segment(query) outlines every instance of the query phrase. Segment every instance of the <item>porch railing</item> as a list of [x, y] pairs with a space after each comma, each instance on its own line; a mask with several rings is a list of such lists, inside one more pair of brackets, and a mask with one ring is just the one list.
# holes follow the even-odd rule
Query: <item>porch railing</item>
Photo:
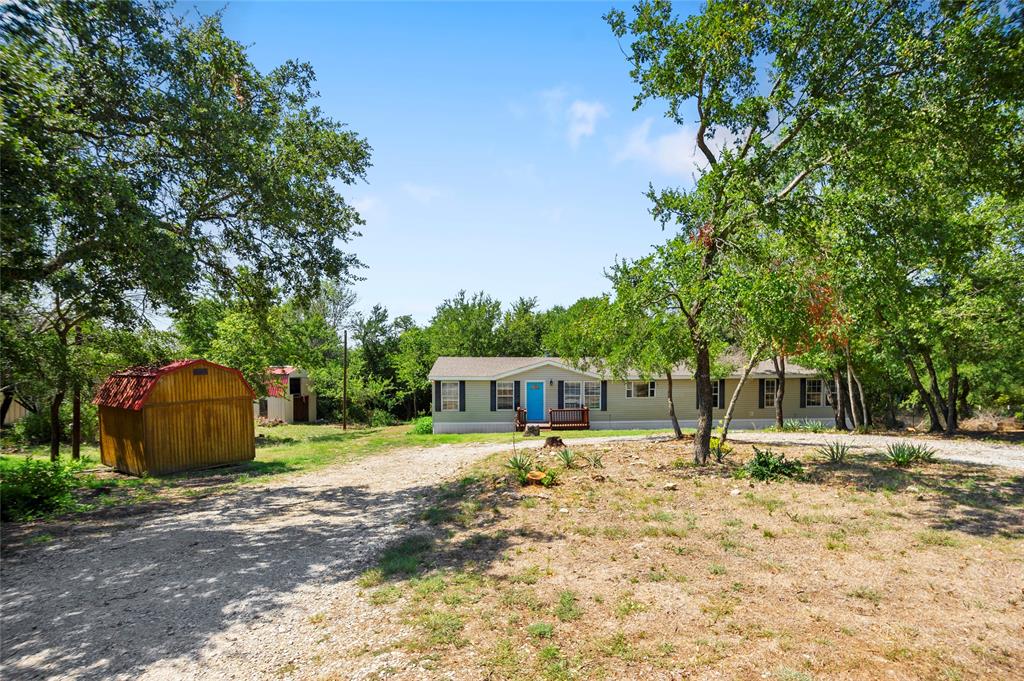
[[549, 426], [552, 430], [565, 429], [589, 429], [589, 408], [584, 407], [580, 408], [571, 408], [549, 409]]

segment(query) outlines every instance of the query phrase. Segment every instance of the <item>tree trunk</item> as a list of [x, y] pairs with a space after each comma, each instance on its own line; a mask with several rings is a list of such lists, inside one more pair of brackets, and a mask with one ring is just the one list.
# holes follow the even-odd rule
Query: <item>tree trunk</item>
[[774, 408], [775, 412], [775, 424], [777, 429], [782, 430], [784, 425], [783, 401], [785, 386], [785, 357], [781, 355], [772, 357], [775, 372], [777, 376]]
[[913, 384], [926, 408], [928, 410], [930, 423], [929, 432], [941, 432], [943, 427], [935, 403], [930, 394], [924, 386], [919, 376], [913, 361], [909, 354], [904, 353], [904, 361]]
[[852, 371], [852, 365], [851, 367], [851, 374], [856, 386], [861, 409], [861, 422], [865, 427], [871, 424], [870, 416], [864, 394], [863, 388], [858, 376]]
[[885, 425], [889, 429], [895, 429], [897, 422], [895, 400], [893, 393], [889, 389], [887, 392], [887, 404]]
[[9, 409], [13, 401], [14, 396], [12, 391], [5, 390], [3, 393], [3, 399], [1, 404], [0, 402], [0, 428], [1, 430], [4, 426]]
[[417, 389], [414, 388], [412, 392], [413, 414], [413, 418], [417, 418], [419, 415], [417, 403]]
[[965, 377], [960, 381], [961, 387], [958, 399], [958, 419], [968, 417], [971, 415], [971, 409], [967, 399], [970, 389], [970, 385], [969, 378]]
[[670, 367], [666, 372], [668, 392], [667, 398], [669, 403], [669, 412], [674, 434], [676, 439], [683, 439], [683, 434], [678, 421], [674, 405], [673, 384], [672, 372]]
[[719, 436], [719, 441], [722, 443], [726, 442], [730, 423], [732, 418], [737, 401], [743, 387], [753, 367], [757, 362], [759, 356], [761, 355], [762, 350], [760, 348], [751, 354], [742, 374], [738, 384], [731, 397], [724, 416], [722, 425]]
[[940, 388], [936, 371], [930, 353], [926, 351], [922, 351], [922, 355], [930, 378], [930, 386], [938, 409], [944, 416], [948, 411], [948, 406]]
[[946, 435], [951, 435], [955, 433], [958, 428], [957, 399], [959, 388], [958, 363], [950, 361], [950, 374], [948, 384], [948, 389], [946, 419], [946, 427], [945, 431]]
[[858, 430], [860, 426], [856, 406], [854, 403], [853, 376], [852, 364], [848, 345], [845, 350], [847, 373], [847, 388], [850, 406], [851, 408], [850, 412], [854, 430]]
[[710, 372], [710, 354], [707, 342], [702, 339], [695, 339], [696, 355], [696, 370], [695, 375], [697, 391], [700, 397], [698, 409], [698, 416], [693, 450], [695, 463], [702, 465], [706, 464], [710, 456], [710, 442], [712, 423], [712, 392]]
[[55, 394], [50, 405], [50, 458], [53, 463], [59, 460], [61, 427], [60, 412], [60, 408], [63, 402], [65, 393], [62, 391]]
[[72, 418], [72, 460], [80, 460], [81, 428], [81, 391], [77, 386], [73, 393]]
[[834, 404], [836, 426], [837, 430], [845, 431], [849, 429], [846, 420], [846, 413], [842, 386], [841, 373], [838, 368], [834, 368], [833, 373], [834, 385], [835, 389]]

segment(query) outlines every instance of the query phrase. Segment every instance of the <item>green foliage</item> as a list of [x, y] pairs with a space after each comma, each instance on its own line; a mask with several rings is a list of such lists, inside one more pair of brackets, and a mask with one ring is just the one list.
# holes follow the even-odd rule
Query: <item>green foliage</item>
[[538, 639], [549, 638], [553, 635], [553, 625], [545, 622], [538, 622], [532, 624], [527, 627], [527, 630], [531, 637]]
[[776, 453], [769, 449], [761, 449], [755, 446], [753, 456], [743, 468], [747, 476], [762, 481], [771, 481], [783, 478], [798, 478], [802, 476], [803, 472], [802, 464], [798, 461], [787, 460], [783, 453]]
[[579, 619], [582, 615], [582, 611], [579, 605], [577, 596], [574, 592], [566, 590], [559, 593], [559, 601], [556, 607], [555, 613], [559, 620], [563, 622], [573, 621]]
[[733, 447], [726, 442], [719, 441], [719, 438], [712, 437], [710, 440], [710, 449], [716, 463], [722, 464], [725, 460], [733, 451]]
[[[51, 432], [51, 426], [48, 410], [27, 413], [24, 418], [15, 423], [12, 429], [14, 441], [24, 444], [44, 444], [50, 442]], [[96, 406], [84, 400], [81, 406], [81, 441], [86, 444], [98, 442], [98, 411]], [[70, 402], [64, 401], [60, 408], [60, 441], [70, 443], [72, 431], [72, 417], [73, 407]]]
[[935, 452], [929, 446], [905, 442], [896, 442], [887, 446], [885, 453], [886, 459], [893, 465], [899, 467], [906, 467], [918, 463], [928, 463], [933, 460]]
[[558, 452], [558, 457], [562, 464], [567, 469], [571, 469], [575, 466], [577, 457], [575, 453], [570, 449], [566, 448]]
[[513, 472], [521, 484], [525, 484], [527, 480], [526, 475], [535, 467], [534, 459], [529, 455], [525, 453], [517, 453], [509, 458], [505, 465], [508, 468]]
[[594, 469], [599, 469], [604, 468], [602, 453], [597, 452], [584, 454], [584, 457], [590, 467]]
[[845, 462], [847, 456], [850, 450], [850, 446], [848, 443], [839, 441], [832, 441], [816, 449], [817, 454], [826, 460], [831, 463], [837, 464]]
[[433, 434], [433, 424], [432, 417], [427, 416], [417, 418], [413, 423], [413, 427], [410, 431], [411, 434], [422, 435], [428, 435]]
[[69, 508], [75, 503], [72, 494], [76, 481], [76, 474], [82, 466], [66, 461], [51, 462], [27, 457], [21, 465], [5, 473], [0, 483], [0, 515], [4, 521], [29, 519], [41, 515]]

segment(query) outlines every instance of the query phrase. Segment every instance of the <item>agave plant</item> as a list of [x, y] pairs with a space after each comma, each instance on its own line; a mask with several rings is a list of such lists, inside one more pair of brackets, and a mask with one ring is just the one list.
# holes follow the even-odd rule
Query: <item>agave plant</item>
[[576, 454], [570, 449], [564, 449], [559, 452], [557, 456], [566, 469], [572, 469], [576, 462]]
[[848, 455], [850, 448], [848, 443], [838, 441], [834, 441], [816, 449], [817, 453], [831, 463], [843, 463]]
[[532, 457], [524, 453], [516, 453], [506, 462], [505, 466], [519, 475], [523, 476], [534, 468], [534, 461]]
[[886, 458], [894, 465], [900, 467], [905, 467], [917, 462], [931, 462], [934, 457], [934, 450], [926, 446], [902, 442], [897, 442], [889, 445], [885, 453]]

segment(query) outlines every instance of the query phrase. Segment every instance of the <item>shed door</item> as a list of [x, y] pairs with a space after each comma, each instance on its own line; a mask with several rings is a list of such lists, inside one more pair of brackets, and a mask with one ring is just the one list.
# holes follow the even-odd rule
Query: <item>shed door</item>
[[295, 396], [292, 398], [293, 408], [293, 422], [309, 422], [309, 396]]

